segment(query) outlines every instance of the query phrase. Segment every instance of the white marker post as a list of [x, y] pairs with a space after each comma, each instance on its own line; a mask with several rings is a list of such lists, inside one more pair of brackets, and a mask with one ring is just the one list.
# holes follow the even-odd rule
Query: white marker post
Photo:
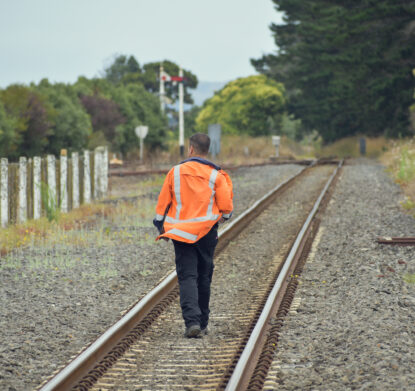
[[184, 155], [184, 96], [183, 75], [183, 71], [181, 67], [179, 70], [179, 78], [181, 79], [179, 82], [179, 136], [180, 156], [183, 157]]
[[147, 136], [148, 132], [148, 126], [139, 126], [135, 128], [135, 132], [137, 136], [140, 140], [140, 162], [144, 161], [143, 160], [143, 141], [146, 136]]
[[101, 196], [101, 190], [100, 192], [101, 186], [101, 152], [100, 147], [96, 147], [94, 151], [94, 189], [93, 198], [96, 200], [100, 198]]
[[55, 207], [59, 206], [58, 205], [57, 199], [56, 182], [56, 160], [54, 155], [47, 155], [47, 179], [50, 198], [51, 199], [48, 198], [49, 205]]
[[106, 195], [108, 191], [108, 170], [109, 164], [108, 151], [108, 147], [106, 146], [102, 148], [104, 148], [103, 157], [103, 189], [102, 187], [103, 194], [105, 194]]
[[1, 226], [6, 227], [8, 223], [9, 214], [8, 195], [8, 158], [1, 158], [0, 169], [0, 196]]
[[68, 212], [68, 202], [67, 179], [67, 151], [64, 149], [61, 150], [60, 163], [60, 203], [61, 209], [64, 213]]
[[276, 148], [276, 152], [275, 157], [279, 158], [279, 152], [280, 140], [280, 136], [272, 136], [272, 143], [275, 147]]
[[84, 159], [83, 165], [84, 169], [83, 186], [83, 201], [85, 204], [90, 203], [91, 199], [91, 186], [90, 165], [90, 161], [89, 152], [88, 150], [84, 150], [84, 155], [83, 159]]
[[80, 204], [79, 197], [79, 156], [77, 152], [73, 152], [72, 155], [72, 208], [78, 208]]
[[107, 172], [107, 168], [104, 166], [108, 164], [106, 156], [107, 152], [107, 148], [102, 146], [96, 148], [94, 152], [94, 159], [95, 157], [94, 165], [94, 199], [101, 199], [106, 193]]
[[34, 157], [33, 160], [33, 219], [37, 219], [41, 217], [41, 157]]
[[18, 190], [19, 194], [19, 207], [18, 222], [22, 223], [26, 221], [27, 217], [27, 161], [26, 157], [20, 157], [19, 162], [19, 186]]

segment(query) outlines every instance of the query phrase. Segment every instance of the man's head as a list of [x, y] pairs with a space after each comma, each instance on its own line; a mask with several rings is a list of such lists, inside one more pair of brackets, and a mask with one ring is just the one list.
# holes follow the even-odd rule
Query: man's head
[[200, 133], [195, 133], [197, 134], [192, 135], [189, 140], [189, 148], [188, 153], [189, 157], [198, 156], [203, 156], [201, 157], [207, 156], [209, 150], [210, 144], [210, 139], [208, 135]]

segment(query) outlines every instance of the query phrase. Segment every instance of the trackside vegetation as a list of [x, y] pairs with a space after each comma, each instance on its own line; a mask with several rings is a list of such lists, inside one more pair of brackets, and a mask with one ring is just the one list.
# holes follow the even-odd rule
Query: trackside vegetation
[[196, 130], [207, 133], [208, 125], [214, 123], [218, 123], [222, 125], [222, 130], [224, 134], [244, 134], [254, 136], [259, 136], [275, 134], [276, 129], [281, 128], [282, 117], [285, 107], [284, 89], [283, 85], [261, 75], [237, 79], [226, 84], [224, 88], [219, 91], [211, 98], [206, 101], [196, 119]]
[[[74, 84], [52, 83], [47, 79], [28, 85], [14, 84], [0, 90], [0, 156], [15, 160], [22, 156], [34, 156], [49, 153], [57, 155], [61, 149], [66, 149], [70, 152], [85, 149], [92, 149], [99, 145], [109, 145], [112, 152], [118, 152], [125, 156], [138, 146], [138, 140], [134, 132], [136, 126], [146, 124], [151, 130], [146, 140], [146, 147], [151, 151], [164, 148], [169, 131], [167, 116], [161, 112], [158, 94], [158, 74], [160, 62], [148, 63], [141, 67], [133, 56], [120, 55], [114, 58], [113, 63], [106, 68], [102, 76], [90, 79], [81, 76]], [[190, 90], [196, 87], [198, 82], [197, 77], [188, 70], [184, 70], [185, 82], [185, 103], [193, 103]], [[166, 95], [172, 103], [177, 99], [177, 85], [166, 85]], [[173, 75], [178, 74], [179, 67], [173, 62], [166, 60], [162, 63], [166, 71]]]
[[415, 80], [412, 72], [415, 67], [415, 2], [404, 0], [325, 1], [321, 0], [273, 0], [276, 10], [284, 15], [282, 22], [271, 26], [277, 48], [276, 52], [251, 61], [258, 71], [283, 84], [286, 90], [288, 112], [302, 121], [302, 132], [309, 133], [316, 129], [325, 142], [331, 142], [351, 135], [362, 134], [369, 136], [403, 137], [413, 135], [415, 129], [410, 127], [410, 107], [414, 101]]

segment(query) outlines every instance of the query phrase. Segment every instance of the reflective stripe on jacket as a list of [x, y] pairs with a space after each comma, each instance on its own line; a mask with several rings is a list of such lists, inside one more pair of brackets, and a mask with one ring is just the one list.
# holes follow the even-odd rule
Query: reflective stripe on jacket
[[194, 243], [207, 234], [215, 223], [222, 217], [229, 218], [233, 209], [233, 195], [231, 178], [222, 170], [218, 170], [206, 160], [190, 159], [173, 167], [168, 173], [161, 190], [156, 208], [156, 220], [161, 222], [164, 218], [164, 233], [157, 238], [165, 237], [188, 243]]

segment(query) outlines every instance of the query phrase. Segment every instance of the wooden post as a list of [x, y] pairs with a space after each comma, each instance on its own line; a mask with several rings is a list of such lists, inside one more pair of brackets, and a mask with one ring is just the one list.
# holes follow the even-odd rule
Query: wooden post
[[67, 179], [67, 152], [65, 149], [61, 150], [60, 163], [60, 207], [62, 212], [66, 213], [68, 210], [68, 202]]
[[8, 191], [8, 158], [1, 158], [0, 165], [0, 202], [1, 224], [2, 227], [6, 227], [8, 223], [9, 219]]
[[56, 207], [58, 206], [57, 200], [56, 183], [56, 160], [54, 155], [48, 155], [47, 158], [47, 182], [51, 199], [48, 199], [49, 203], [53, 203], [53, 206]]
[[83, 197], [84, 203], [90, 203], [91, 199], [91, 183], [90, 166], [90, 162], [89, 151], [85, 149], [84, 154], [84, 165], [83, 163], [84, 169], [84, 179], [83, 188], [84, 192]]
[[107, 195], [108, 189], [108, 170], [109, 164], [108, 147], [104, 147], [103, 164], [103, 191], [104, 195]]
[[100, 147], [96, 147], [94, 151], [94, 192], [93, 196], [95, 200], [100, 198], [100, 180], [101, 158]]
[[34, 157], [33, 160], [33, 219], [37, 219], [41, 217], [41, 157]]
[[72, 153], [72, 208], [78, 208], [80, 204], [79, 193], [79, 156], [77, 152], [73, 152], [75, 153]]
[[20, 157], [19, 162], [19, 182], [18, 191], [19, 195], [18, 198], [19, 202], [18, 211], [18, 222], [21, 223], [27, 221], [27, 161], [26, 157]]
[[107, 184], [107, 166], [108, 162], [107, 151], [106, 147], [97, 147], [94, 152], [94, 199], [101, 199], [106, 192]]

